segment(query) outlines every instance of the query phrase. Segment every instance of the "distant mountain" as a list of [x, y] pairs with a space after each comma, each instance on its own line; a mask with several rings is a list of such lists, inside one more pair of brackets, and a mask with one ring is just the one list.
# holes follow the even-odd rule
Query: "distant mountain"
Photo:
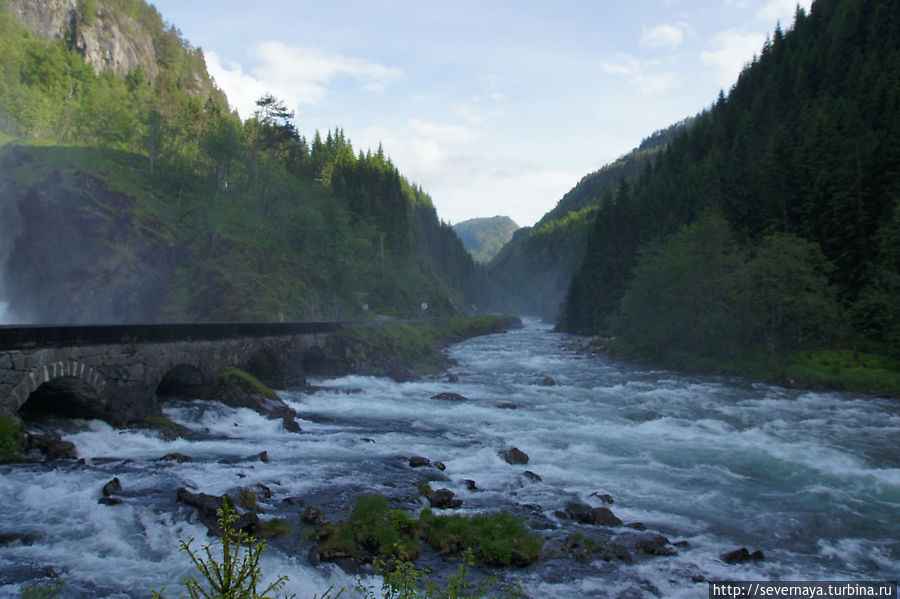
[[512, 219], [506, 216], [496, 216], [492, 217], [470, 219], [453, 225], [454, 229], [465, 247], [478, 262], [486, 262], [492, 259], [513, 236], [519, 227]]

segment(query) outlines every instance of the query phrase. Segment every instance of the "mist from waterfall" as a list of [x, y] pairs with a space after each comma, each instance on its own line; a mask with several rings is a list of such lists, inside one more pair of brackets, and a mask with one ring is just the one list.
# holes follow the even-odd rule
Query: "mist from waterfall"
[[11, 199], [14, 195], [6, 192], [7, 183], [0, 179], [0, 325], [20, 324], [15, 315], [10, 308], [12, 298], [7, 279], [7, 265], [16, 240], [21, 232], [21, 220], [18, 209]]

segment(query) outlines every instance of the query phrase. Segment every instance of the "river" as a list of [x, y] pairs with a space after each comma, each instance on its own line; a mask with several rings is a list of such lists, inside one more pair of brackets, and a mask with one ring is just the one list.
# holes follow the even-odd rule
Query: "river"
[[[44, 421], [76, 446], [85, 463], [0, 465], [0, 596], [17, 596], [24, 584], [58, 576], [65, 582], [63, 597], [142, 597], [166, 585], [170, 596], [179, 596], [178, 581], [191, 573], [186, 554], [178, 552], [179, 539], [206, 538], [192, 508], [174, 502], [178, 486], [216, 495], [262, 484], [274, 493], [263, 505], [265, 517], [280, 516], [297, 523], [302, 508], [282, 501], [290, 496], [318, 506], [335, 519], [357, 493], [374, 491], [414, 507], [417, 482], [426, 470], [410, 468], [404, 458], [415, 454], [444, 462], [445, 472], [427, 469], [463, 501], [462, 514], [507, 509], [529, 521], [545, 541], [545, 558], [530, 567], [500, 573], [520, 581], [530, 597], [706, 597], [706, 580], [897, 580], [900, 570], [900, 406], [895, 400], [788, 389], [736, 379], [692, 376], [638, 368], [572, 350], [571, 339], [531, 320], [521, 330], [471, 339], [448, 349], [459, 382], [449, 383], [445, 373], [410, 383], [356, 376], [310, 381], [321, 388], [314, 393], [286, 392], [280, 395], [307, 419], [300, 434], [283, 431], [279, 422], [214, 402], [180, 400], [167, 405], [165, 414], [198, 434], [195, 440], [166, 440], [151, 431], [116, 430], [101, 421]], [[297, 535], [273, 540], [263, 559], [263, 572], [289, 576], [288, 592], [307, 599], [333, 585], [352, 588], [356, 577], [332, 565], [310, 566], [306, 558], [310, 545]], [[628, 546], [634, 562], [576, 561], [559, 548], [573, 530]], [[572, 499], [609, 508], [626, 523], [644, 523], [646, 532], [623, 526], [611, 529], [572, 522], [559, 512]], [[638, 539], [664, 534], [677, 556], [651, 556], [633, 549]], [[122, 481], [122, 505], [98, 505], [101, 489], [113, 476]], [[740, 547], [764, 552], [764, 560], [728, 565], [719, 556]], [[497, 452], [515, 446], [531, 458], [526, 466], [507, 464]], [[469, 398], [458, 402], [429, 399], [448, 390]], [[172, 451], [188, 455], [193, 462], [158, 461]], [[228, 459], [254, 455], [265, 449], [270, 461]], [[540, 482], [522, 475], [526, 469], [540, 476]], [[547, 375], [558, 384], [541, 385]]]

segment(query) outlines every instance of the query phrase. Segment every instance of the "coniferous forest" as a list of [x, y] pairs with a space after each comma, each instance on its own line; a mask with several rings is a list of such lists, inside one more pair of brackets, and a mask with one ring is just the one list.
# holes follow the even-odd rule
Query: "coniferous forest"
[[[99, 11], [95, 2], [82, 2], [75, 19], [58, 39], [33, 34], [4, 6], [0, 6], [0, 174], [4, 195], [0, 210], [6, 228], [0, 254], [7, 267], [0, 282], [12, 313], [25, 322], [93, 322], [341, 319], [376, 314], [405, 317], [440, 316], [485, 309], [540, 315], [566, 331], [608, 336], [620, 352], [682, 366], [765, 370], [805, 351], [836, 350], [892, 370], [900, 348], [900, 12], [896, 0], [816, 0], [809, 14], [799, 7], [789, 28], [778, 27], [730, 91], [721, 94], [708, 109], [647, 137], [633, 152], [581, 180], [536, 226], [519, 230], [486, 267], [473, 262], [451, 226], [440, 220], [426, 192], [402, 176], [383, 148], [356, 150], [339, 127], [306, 140], [281, 98], [263, 95], [252, 117], [241, 121], [207, 74], [203, 54], [142, 0], [109, 0]], [[85, 32], [101, 31], [105, 22], [144, 42], [145, 54], [127, 68], [106, 68], [86, 58]]]
[[[356, 151], [339, 128], [307, 139], [296, 131], [292, 114], [278, 97], [263, 95], [253, 116], [242, 122], [208, 76], [201, 50], [192, 47], [173, 26], [166, 26], [156, 9], [139, 0], [116, 0], [102, 4], [85, 3], [63, 39], [49, 39], [29, 32], [4, 4], [0, 9], [0, 150], [6, 210], [5, 283], [12, 313], [27, 322], [203, 321], [349, 318], [371, 313], [404, 316], [443, 315], [466, 313], [484, 297], [484, 277], [448, 224], [440, 221], [426, 192], [403, 177], [382, 148]], [[87, 62], [79, 45], [85, 31], [99, 30], [103, 21], [146, 43], [149, 53], [123, 74]], [[78, 231], [62, 225], [48, 239], [46, 213], [80, 221]]]
[[616, 346], [636, 355], [688, 366], [776, 362], [799, 350], [831, 348], [856, 352], [868, 351], [896, 357], [900, 348], [900, 77], [900, 11], [896, 2], [871, 0], [816, 0], [809, 14], [798, 8], [792, 29], [777, 29], [731, 90], [693, 120], [638, 179], [622, 182], [600, 202], [582, 263], [571, 282], [558, 324], [563, 330], [616, 336]]

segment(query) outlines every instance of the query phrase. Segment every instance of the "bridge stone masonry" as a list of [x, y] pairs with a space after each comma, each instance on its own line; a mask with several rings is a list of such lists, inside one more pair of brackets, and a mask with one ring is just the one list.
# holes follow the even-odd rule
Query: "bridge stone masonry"
[[231, 366], [243, 368], [272, 387], [281, 389], [305, 385], [304, 363], [323, 356], [328, 338], [340, 327], [339, 323], [231, 323], [225, 324], [106, 325], [90, 326], [0, 326], [0, 412], [19, 418], [19, 412], [30, 403], [42, 403], [65, 415], [101, 418], [115, 425], [132, 424], [157, 411], [157, 395], [178, 395], [201, 389], [222, 369]]

